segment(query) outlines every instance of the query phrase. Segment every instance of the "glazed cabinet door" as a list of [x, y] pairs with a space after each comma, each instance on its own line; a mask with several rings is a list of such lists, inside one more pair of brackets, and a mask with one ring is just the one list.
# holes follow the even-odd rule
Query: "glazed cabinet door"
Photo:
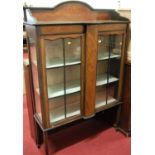
[[82, 65], [83, 65], [82, 59], [83, 53], [83, 35], [81, 34], [77, 34], [73, 35], [57, 35], [43, 36], [41, 39], [41, 46], [44, 56], [45, 62], [45, 69], [44, 67], [46, 78], [46, 84], [48, 103], [44, 103], [48, 105], [48, 109], [50, 125], [52, 126], [65, 123], [66, 122], [73, 120], [81, 116], [81, 107], [83, 103], [82, 93], [83, 89], [82, 79], [83, 73]]
[[100, 32], [98, 35], [98, 45], [97, 60], [97, 64], [96, 83], [96, 103], [95, 107], [96, 111], [99, 111], [103, 109], [106, 105], [111, 106], [120, 101], [121, 85], [122, 80], [119, 78], [122, 76], [122, 72], [120, 72], [123, 65], [123, 44], [124, 33], [122, 32], [117, 32], [113, 31], [115, 32]]

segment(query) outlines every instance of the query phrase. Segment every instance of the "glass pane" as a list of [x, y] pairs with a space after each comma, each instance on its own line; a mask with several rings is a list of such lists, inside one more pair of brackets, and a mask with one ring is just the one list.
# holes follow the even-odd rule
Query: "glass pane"
[[76, 115], [80, 115], [80, 93], [76, 93], [68, 95], [66, 97], [66, 117], [71, 117]]
[[96, 87], [96, 103], [95, 107], [98, 108], [102, 107], [102, 106], [106, 105], [106, 85], [102, 85], [104, 86], [100, 86]]
[[124, 36], [120, 35], [111, 35], [110, 38], [110, 45], [112, 49], [110, 53], [110, 56], [115, 54], [120, 56], [121, 55], [122, 41], [122, 37]]
[[[109, 82], [108, 86], [107, 95], [108, 93], [107, 104], [112, 103], [118, 100], [117, 96], [118, 94], [118, 85], [120, 73], [120, 62], [121, 58], [122, 42], [122, 35], [110, 35], [110, 47], [111, 45], [110, 55], [116, 54], [120, 56], [119, 57], [115, 57], [115, 58], [109, 60], [109, 69], [108, 84]], [[111, 79], [113, 78], [114, 80]]]
[[75, 66], [70, 66], [66, 67], [66, 94], [70, 94], [71, 95], [66, 95], [66, 117], [70, 117], [72, 116], [79, 115], [80, 113], [80, 92], [81, 88], [80, 83], [80, 65], [73, 65]]
[[104, 106], [106, 103], [106, 84], [108, 83], [107, 78], [107, 73], [108, 61], [106, 60], [104, 61], [98, 61], [97, 66], [97, 72], [96, 87], [97, 85], [96, 92], [96, 108], [98, 108]]
[[56, 40], [45, 40], [45, 44], [46, 58], [46, 68], [50, 68], [64, 66], [63, 53], [63, 39], [58, 39]]
[[81, 47], [80, 38], [76, 38], [74, 39], [70, 38], [66, 38], [65, 40], [64, 38], [65, 44], [65, 65], [70, 65], [77, 64], [81, 62]]
[[41, 105], [40, 96], [39, 89], [36, 90], [38, 91], [34, 91], [35, 98], [36, 110], [37, 113], [40, 119], [41, 120], [42, 120], [41, 113]]
[[40, 119], [41, 120], [42, 120], [41, 111], [41, 107], [40, 92], [39, 88], [38, 73], [37, 65], [36, 50], [35, 43], [34, 41], [30, 41], [30, 50], [31, 58], [32, 72], [33, 82], [34, 92], [35, 104], [36, 112]]
[[98, 38], [98, 60], [104, 60], [109, 58], [109, 36], [107, 35], [102, 36], [104, 35], [100, 35]]
[[63, 67], [61, 68], [47, 69], [47, 80], [48, 94], [48, 98], [52, 98], [62, 96], [64, 95], [64, 69]]
[[109, 44], [110, 45], [109, 43], [110, 39], [111, 39], [109, 35], [100, 35], [98, 41], [98, 60], [105, 60], [110, 58], [108, 57], [113, 58], [115, 58], [120, 57], [119, 48], [119, 46], [116, 47], [112, 49], [114, 51], [109, 55], [110, 48]]
[[73, 65], [75, 66], [70, 66], [66, 67], [65, 71], [66, 73], [65, 72], [66, 76], [66, 94], [69, 94], [80, 91], [81, 90], [80, 83], [80, 65]]
[[64, 97], [59, 97], [49, 100], [49, 107], [50, 119], [50, 123], [54, 123], [61, 120], [65, 119], [65, 112], [64, 101]]

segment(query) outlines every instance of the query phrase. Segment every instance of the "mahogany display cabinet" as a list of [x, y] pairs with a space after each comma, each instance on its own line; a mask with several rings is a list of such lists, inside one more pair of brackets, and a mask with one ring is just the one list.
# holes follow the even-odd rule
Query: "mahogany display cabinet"
[[[122, 98], [123, 76], [126, 47], [126, 38], [129, 21], [125, 18], [121, 17], [118, 13], [113, 10], [97, 10], [82, 2], [66, 2], [60, 4], [53, 8], [42, 8], [24, 7], [25, 21], [25, 25], [29, 40], [28, 42], [29, 48], [30, 65], [33, 81], [33, 91], [35, 103], [35, 111], [34, 118], [41, 128], [43, 130], [45, 143], [47, 142], [47, 131], [80, 119], [87, 119], [92, 117], [99, 112], [112, 107], [122, 105]], [[46, 146], [46, 154], [48, 154], [47, 144]]]

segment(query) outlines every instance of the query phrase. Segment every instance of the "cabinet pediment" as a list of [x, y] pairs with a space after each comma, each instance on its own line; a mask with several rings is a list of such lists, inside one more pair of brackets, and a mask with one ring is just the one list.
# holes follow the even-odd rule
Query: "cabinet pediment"
[[97, 9], [93, 9], [92, 7], [85, 3], [81, 2], [77, 2], [73, 1], [75, 2], [65, 2], [58, 5], [52, 8], [42, 8], [30, 7], [26, 7], [24, 8], [27, 19], [26, 19], [28, 23], [35, 24], [51, 24], [51, 23], [55, 24], [64, 23], [68, 24], [77, 23], [101, 23], [107, 21], [116, 20], [122, 20], [122, 17], [114, 10]]

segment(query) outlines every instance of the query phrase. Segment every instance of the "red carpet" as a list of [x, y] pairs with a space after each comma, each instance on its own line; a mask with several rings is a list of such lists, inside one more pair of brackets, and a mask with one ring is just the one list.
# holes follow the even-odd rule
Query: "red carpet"
[[[96, 119], [92, 119], [86, 121], [79, 124], [74, 125], [68, 128], [59, 131], [54, 134], [51, 134], [50, 139], [50, 149], [54, 152], [53, 155], [130, 155], [131, 153], [130, 147], [131, 139], [126, 137], [119, 132], [116, 132], [114, 128], [110, 127], [106, 122]], [[24, 95], [24, 113], [23, 111], [24, 117], [24, 133], [23, 137], [24, 139], [23, 144], [24, 146], [23, 155], [44, 155], [44, 149], [43, 145], [39, 150], [30, 136], [28, 117], [26, 101], [26, 97]]]

